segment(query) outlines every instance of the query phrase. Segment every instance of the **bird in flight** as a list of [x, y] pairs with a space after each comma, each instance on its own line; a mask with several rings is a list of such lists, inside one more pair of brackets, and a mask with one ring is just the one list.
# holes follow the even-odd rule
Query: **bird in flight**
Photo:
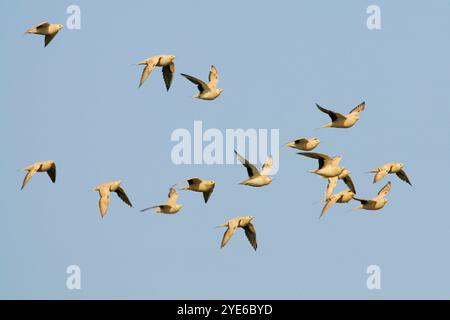
[[339, 156], [332, 158], [325, 154], [317, 153], [301, 152], [296, 154], [311, 158], [317, 159], [319, 163], [319, 168], [315, 170], [312, 170], [309, 172], [314, 173], [326, 178], [331, 178], [336, 177], [343, 173], [345, 168], [338, 165], [343, 158]]
[[332, 121], [323, 126], [323, 128], [333, 127], [336, 128], [349, 128], [353, 126], [359, 119], [359, 113], [365, 109], [365, 102], [363, 102], [357, 106], [346, 115], [343, 115], [337, 112], [326, 109], [317, 104], [316, 105], [319, 110], [329, 115]]
[[227, 229], [224, 234], [222, 239], [221, 246], [222, 249], [228, 242], [234, 233], [237, 228], [243, 228], [246, 236], [254, 250], [258, 249], [257, 248], [256, 231], [254, 225], [250, 222], [255, 218], [252, 216], [244, 216], [240, 217], [237, 217], [229, 220], [223, 224], [217, 227], [226, 227]]
[[163, 77], [167, 91], [169, 91], [172, 83], [173, 77], [175, 70], [175, 65], [173, 61], [176, 57], [173, 55], [155, 55], [137, 63], [137, 65], [146, 65], [142, 73], [139, 85], [141, 87], [155, 67], [162, 67], [162, 71]]
[[327, 212], [330, 207], [336, 203], [347, 203], [354, 197], [355, 193], [349, 189], [343, 191], [336, 194], [332, 195], [326, 199], [326, 203], [322, 210], [322, 211], [319, 218], [323, 218], [321, 217]]
[[36, 172], [47, 172], [48, 175], [53, 183], [55, 183], [56, 179], [56, 165], [54, 161], [50, 160], [48, 161], [37, 162], [33, 164], [22, 169], [22, 170], [27, 171], [27, 173], [23, 181], [22, 185], [21, 190], [24, 189], [24, 188], [31, 178]]
[[190, 190], [195, 192], [199, 192], [203, 193], [203, 197], [206, 204], [207, 203], [215, 187], [215, 182], [210, 180], [204, 180], [197, 178], [191, 178], [186, 180], [188, 183], [188, 185], [183, 187], [182, 186], [182, 190]]
[[144, 212], [151, 209], [156, 209], [155, 212], [158, 213], [171, 214], [175, 214], [181, 210], [182, 206], [182, 205], [176, 203], [178, 197], [178, 193], [176, 189], [172, 186], [169, 191], [168, 198], [165, 204], [153, 206], [148, 208], [142, 209], [141, 212]]
[[347, 187], [354, 193], [352, 194], [356, 194], [356, 190], [353, 182], [350, 176], [350, 171], [346, 169], [344, 169], [340, 175], [333, 177], [327, 179], [328, 181], [325, 198], [324, 197], [324, 201], [327, 201], [331, 196], [337, 184], [338, 180], [343, 180]]
[[106, 215], [108, 208], [110, 200], [110, 193], [115, 192], [121, 200], [127, 204], [128, 206], [133, 207], [129, 199], [124, 190], [121, 186], [121, 180], [104, 183], [94, 188], [93, 191], [98, 191], [100, 196], [99, 203], [99, 208], [102, 219]]
[[196, 85], [199, 91], [200, 92], [192, 97], [205, 100], [214, 100], [222, 93], [223, 89], [217, 88], [217, 85], [219, 81], [219, 76], [216, 68], [212, 65], [210, 69], [209, 78], [209, 82], [207, 83], [195, 77], [182, 73], [180, 74]]
[[321, 141], [317, 138], [300, 138], [286, 144], [287, 147], [289, 147], [304, 151], [311, 151], [317, 147]]
[[389, 181], [378, 193], [378, 195], [372, 199], [368, 200], [369, 199], [361, 199], [353, 197], [354, 200], [358, 201], [362, 204], [354, 209], [356, 210], [360, 209], [371, 210], [378, 210], [384, 207], [388, 200], [384, 198], [389, 194], [389, 193], [391, 189], [391, 182]]
[[271, 156], [269, 156], [263, 165], [260, 171], [252, 164], [246, 159], [239, 154], [234, 149], [234, 151], [238, 158], [241, 163], [246, 167], [249, 178], [239, 183], [241, 184], [255, 187], [260, 187], [268, 185], [272, 182], [272, 178], [267, 175], [272, 171], [273, 164], [273, 160]]
[[63, 25], [61, 24], [50, 24], [49, 22], [45, 21], [29, 29], [24, 33], [29, 34], [34, 34], [43, 35], [45, 36], [44, 43], [44, 47], [46, 47], [63, 27]]
[[373, 183], [379, 182], [381, 180], [388, 174], [395, 174], [403, 181], [407, 183], [412, 186], [412, 185], [405, 171], [404, 170], [404, 164], [402, 163], [387, 163], [375, 169], [370, 171], [370, 173], [375, 173], [373, 181]]

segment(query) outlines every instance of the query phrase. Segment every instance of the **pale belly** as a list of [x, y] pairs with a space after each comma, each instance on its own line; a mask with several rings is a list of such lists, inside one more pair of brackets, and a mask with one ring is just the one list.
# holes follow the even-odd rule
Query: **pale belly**
[[217, 90], [210, 90], [205, 92], [204, 92], [199, 95], [198, 97], [199, 99], [208, 100], [213, 100], [217, 98], [220, 94], [221, 93]]
[[263, 176], [259, 176], [254, 178], [248, 179], [246, 180], [241, 183], [242, 184], [255, 187], [261, 187], [270, 184], [271, 182], [267, 177]]
[[315, 173], [327, 178], [332, 178], [337, 176], [341, 174], [343, 170], [343, 168], [326, 166], [327, 167], [324, 167], [319, 170], [315, 171]]
[[356, 122], [355, 120], [346, 118], [347, 119], [339, 119], [333, 123], [333, 127], [340, 128], [348, 128], [352, 127], [355, 123]]

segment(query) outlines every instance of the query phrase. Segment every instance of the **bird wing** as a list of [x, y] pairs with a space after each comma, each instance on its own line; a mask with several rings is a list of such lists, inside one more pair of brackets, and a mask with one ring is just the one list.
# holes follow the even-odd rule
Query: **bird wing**
[[140, 210], [140, 212], [144, 212], [151, 209], [163, 207], [162, 205], [155, 205], [157, 206], [153, 206]]
[[101, 216], [102, 217], [104, 217], [105, 216], [109, 205], [110, 199], [110, 193], [109, 189], [105, 188], [101, 188], [99, 191], [100, 198], [99, 201], [99, 208]]
[[171, 63], [163, 67], [162, 70], [163, 76], [167, 91], [170, 89], [172, 83], [173, 77], [175, 70], [175, 66], [174, 62], [171, 62]]
[[178, 193], [176, 189], [172, 187], [169, 192], [167, 201], [166, 202], [167, 205], [171, 206], [175, 206], [178, 197]]
[[304, 138], [299, 138], [301, 139], [296, 139], [294, 142], [295, 144], [306, 143], [308, 142], [308, 140]]
[[319, 218], [320, 218], [327, 212], [329, 208], [337, 202], [338, 198], [338, 196], [334, 195], [327, 199], [327, 203], [326, 204], [323, 208], [322, 210]]
[[31, 178], [37, 171], [36, 169], [31, 169], [33, 170], [28, 171], [25, 177], [24, 178], [22, 185], [21, 190], [24, 188]]
[[339, 118], [344, 118], [346, 117], [341, 114], [340, 113], [329, 110], [322, 107], [316, 103], [317, 108], [321, 111], [329, 115], [332, 120], [332, 121], [336, 121]]
[[45, 45], [45, 47], [51, 42], [58, 32], [57, 30], [55, 33], [51, 34], [45, 35], [45, 40], [44, 38], [45, 43], [44, 47]]
[[354, 200], [361, 202], [361, 204], [366, 204], [371, 202], [375, 202], [374, 200], [364, 199], [357, 198], [353, 197]]
[[117, 187], [119, 188], [115, 191], [121, 200], [131, 207], [133, 207], [130, 201], [123, 188], [121, 187]]
[[203, 195], [205, 203], [207, 203], [210, 197], [213, 192], [214, 188], [214, 186], [212, 187], [207, 191], [203, 192]]
[[412, 186], [412, 185], [405, 171], [403, 169], [396, 173], [396, 174], [401, 180], [407, 183]]
[[390, 181], [379, 191], [377, 196], [376, 199], [382, 199], [386, 197], [389, 193], [391, 189], [391, 183]]
[[267, 175], [271, 172], [273, 165], [273, 160], [272, 156], [269, 156], [266, 160], [262, 167], [261, 171], [260, 172], [261, 175]]
[[244, 228], [245, 232], [245, 234], [250, 243], [254, 249], [255, 250], [257, 249], [256, 230], [254, 226], [250, 221]]
[[210, 69], [209, 78], [209, 83], [210, 87], [214, 87], [213, 88], [217, 86], [219, 80], [219, 76], [217, 70], [213, 64]]
[[201, 94], [203, 91], [207, 91], [209, 88], [207, 84], [201, 80], [195, 77], [185, 74], [181, 73], [182, 77], [183, 76], [193, 83], [197, 85], [197, 87]]
[[141, 77], [139, 85], [140, 88], [147, 79], [154, 68], [156, 64], [156, 63], [155, 59], [152, 59], [147, 62], [146, 66], [143, 71]]
[[236, 150], [234, 150], [234, 151], [238, 158], [241, 163], [246, 167], [248, 175], [250, 178], [255, 176], [259, 176], [260, 174], [257, 168], [246, 159], [239, 154], [238, 154]]
[[328, 180], [327, 189], [326, 187], [325, 201], [328, 201], [332, 195], [333, 192], [337, 184], [338, 179], [337, 175], [336, 177], [326, 179]]
[[40, 23], [39, 24], [32, 27], [27, 30], [27, 32], [33, 29], [37, 29], [43, 27], [47, 27], [51, 24], [47, 21], [44, 21]]
[[223, 248], [228, 242], [231, 237], [234, 233], [238, 225], [239, 224], [235, 221], [230, 221], [228, 227], [223, 236], [221, 244], [221, 248]]
[[48, 175], [53, 183], [55, 183], [56, 179], [56, 166], [54, 162], [51, 167], [47, 172]]
[[376, 183], [383, 179], [388, 173], [388, 170], [384, 167], [380, 168], [379, 168], [374, 177], [373, 182], [374, 183]]
[[198, 186], [202, 181], [202, 180], [198, 178], [191, 178], [187, 180], [187, 181], [190, 187], [191, 186], [193, 185]]
[[297, 154], [299, 154], [304, 156], [307, 157], [319, 160], [319, 169], [323, 167], [324, 166], [326, 162], [328, 162], [332, 160], [329, 156], [324, 154], [311, 152], [301, 152]]
[[357, 114], [361, 112], [365, 109], [365, 102], [363, 102], [361, 103], [349, 112], [351, 113], [349, 114]]
[[344, 182], [353, 193], [356, 194], [356, 190], [353, 182], [350, 176], [351, 175], [347, 175], [343, 180]]

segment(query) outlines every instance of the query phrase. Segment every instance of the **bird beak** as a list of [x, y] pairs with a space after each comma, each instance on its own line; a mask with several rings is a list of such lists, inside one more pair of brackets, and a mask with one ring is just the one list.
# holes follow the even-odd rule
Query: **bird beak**
[[284, 145], [287, 147], [293, 147], [296, 145], [292, 142], [290, 142]]

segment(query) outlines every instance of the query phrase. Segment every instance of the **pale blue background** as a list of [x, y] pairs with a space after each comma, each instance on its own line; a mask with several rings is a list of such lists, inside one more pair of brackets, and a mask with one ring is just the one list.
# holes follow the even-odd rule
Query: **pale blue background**
[[[0, 205], [0, 298], [287, 298], [450, 298], [450, 214], [447, 208], [449, 174], [431, 169], [435, 165], [449, 166], [449, 117], [450, 47], [448, 43], [450, 2], [444, 1], [136, 1], [1, 1], [0, 126], [2, 198]], [[177, 128], [193, 129], [193, 120], [202, 120], [205, 128], [280, 128], [280, 144], [298, 136], [316, 136], [323, 140], [317, 151], [344, 156], [343, 164], [351, 170], [360, 197], [372, 197], [383, 184], [373, 185], [366, 171], [387, 161], [404, 161], [414, 188], [391, 176], [393, 186], [388, 205], [380, 212], [353, 212], [356, 202], [333, 207], [324, 219], [318, 220], [325, 181], [305, 171], [317, 167], [314, 161], [296, 156], [295, 151], [282, 148], [280, 170], [272, 185], [258, 190], [236, 184], [246, 176], [243, 166], [174, 166], [170, 159], [172, 131]], [[217, 180], [217, 188], [206, 206], [199, 193], [182, 193], [179, 199], [185, 208], [175, 217], [141, 213], [137, 210], [164, 200], [170, 185], [191, 175]], [[176, 54], [177, 73], [171, 91], [166, 94], [160, 70], [155, 71], [140, 90], [137, 86], [142, 68], [131, 64], [158, 53]], [[27, 28], [43, 20], [65, 24], [67, 5], [77, 3], [82, 9], [82, 30], [63, 29], [45, 50], [42, 37], [22, 34]], [[234, 216], [253, 214], [260, 245], [255, 253], [240, 230], [223, 251], [218, 248], [224, 230], [213, 227]], [[218, 100], [211, 102], [190, 99], [196, 88], [178, 74], [183, 71], [206, 79], [210, 63], [216, 65], [221, 75], [220, 86], [226, 90]], [[349, 130], [326, 129], [313, 131], [329, 119], [315, 108], [314, 102], [345, 113], [364, 99], [367, 106], [358, 125]], [[102, 221], [97, 208], [98, 195], [91, 190], [95, 185], [120, 178], [135, 207], [131, 210], [114, 195], [107, 215]], [[21, 193], [20, 188], [24, 173], [17, 170], [33, 162], [54, 158], [59, 169], [55, 186], [44, 173], [36, 175]], [[366, 7], [376, 3], [382, 8], [382, 31], [369, 31], [366, 26]], [[82, 291], [66, 290], [66, 266], [76, 264], [82, 268]], [[369, 291], [366, 287], [366, 268], [373, 263], [382, 268], [382, 291]]]

